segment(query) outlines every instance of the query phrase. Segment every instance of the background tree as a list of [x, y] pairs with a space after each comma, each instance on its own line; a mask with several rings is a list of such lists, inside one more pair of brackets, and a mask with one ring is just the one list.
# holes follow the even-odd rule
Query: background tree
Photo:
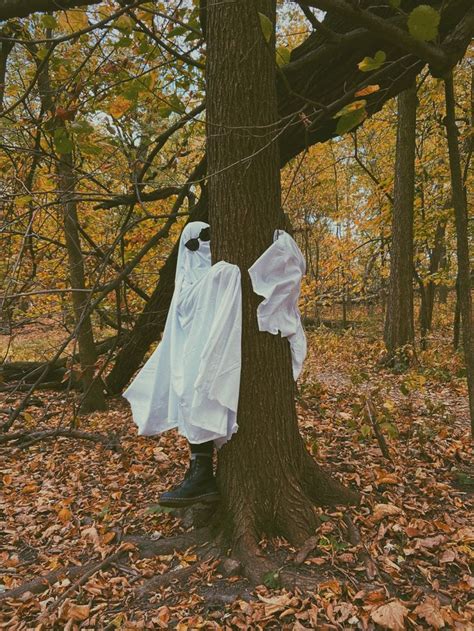
[[390, 277], [384, 337], [389, 358], [401, 353], [414, 343], [413, 300], [413, 213], [415, 185], [416, 110], [417, 106], [416, 83], [398, 96], [398, 119], [392, 225], [390, 255]]

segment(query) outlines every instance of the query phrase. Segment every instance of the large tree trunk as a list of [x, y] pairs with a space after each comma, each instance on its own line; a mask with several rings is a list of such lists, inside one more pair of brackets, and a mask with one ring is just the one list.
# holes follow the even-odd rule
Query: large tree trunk
[[461, 315], [463, 345], [467, 376], [472, 437], [474, 437], [474, 342], [470, 263], [469, 254], [468, 221], [466, 199], [463, 182], [458, 136], [455, 113], [455, 99], [453, 77], [452, 72], [445, 80], [446, 116], [446, 124], [451, 177], [452, 195], [455, 217], [457, 244], [458, 275], [457, 280], [459, 306]]
[[416, 120], [417, 97], [415, 82], [411, 87], [398, 97], [398, 119], [393, 214], [392, 221], [392, 237], [390, 253], [390, 276], [384, 338], [389, 361], [402, 353], [406, 347], [414, 343], [413, 304], [413, 219], [415, 160]]
[[275, 86], [275, 62], [274, 39], [267, 45], [260, 24], [258, 11], [275, 21], [275, 0], [239, 0], [229, 3], [212, 0], [208, 3], [207, 34], [208, 49], [207, 74], [207, 143], [209, 200], [213, 261], [225, 260], [238, 265], [242, 272], [243, 312], [242, 369], [238, 417], [239, 431], [219, 453], [218, 479], [223, 499], [223, 517], [237, 550], [249, 560], [262, 534], [282, 534], [294, 542], [301, 542], [314, 532], [316, 521], [313, 503], [351, 503], [358, 497], [321, 471], [309, 456], [298, 430], [294, 399], [295, 387], [292, 378], [290, 350], [286, 339], [258, 331], [256, 313], [259, 300], [251, 289], [248, 268], [271, 243], [274, 231], [281, 223], [278, 143], [275, 134], [278, 119]]

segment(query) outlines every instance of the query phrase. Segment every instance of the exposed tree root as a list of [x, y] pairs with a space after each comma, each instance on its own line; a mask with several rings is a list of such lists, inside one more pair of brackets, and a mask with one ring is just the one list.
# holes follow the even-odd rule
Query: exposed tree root
[[319, 537], [315, 536], [312, 536], [306, 540], [306, 541], [300, 549], [295, 556], [294, 560], [294, 564], [298, 566], [304, 563], [304, 562], [312, 551], [318, 546], [319, 541]]
[[107, 556], [99, 562], [93, 565], [86, 571], [58, 598], [48, 606], [46, 613], [50, 614], [54, 611], [71, 595], [80, 587], [84, 584], [97, 572], [107, 568], [113, 563], [117, 561], [124, 555], [124, 549], [120, 549], [114, 553]]
[[[364, 564], [367, 577], [370, 581], [380, 574], [379, 573], [378, 567], [364, 544], [362, 544], [362, 548], [359, 554], [359, 558]], [[349, 514], [347, 513], [342, 517], [347, 527], [347, 531], [349, 542], [354, 546], [359, 546], [362, 542], [361, 536], [359, 531], [353, 522]]]
[[[68, 568], [61, 568], [22, 584], [15, 588], [0, 593], [0, 602], [21, 597], [26, 592], [37, 594], [47, 589], [61, 579], [66, 578], [77, 581], [70, 589], [73, 591], [78, 587], [83, 584], [95, 573], [126, 557], [131, 548], [123, 545], [120, 549], [99, 562], [92, 561], [80, 566], [72, 566]], [[210, 532], [207, 528], [170, 538], [155, 540], [142, 536], [125, 536], [121, 543], [132, 544], [137, 550], [139, 558], [149, 558], [161, 554], [168, 554], [178, 550], [184, 550], [192, 546], [202, 544], [208, 541]], [[61, 596], [59, 604], [64, 600]]]
[[115, 451], [120, 451], [120, 445], [117, 437], [114, 433], [106, 436], [100, 434], [85, 432], [72, 429], [58, 428], [51, 430], [47, 430], [39, 432], [19, 432], [8, 434], [0, 435], [0, 445], [13, 441], [17, 441], [16, 445], [22, 448], [26, 448], [43, 440], [52, 438], [61, 437], [79, 439], [101, 444], [108, 449]]
[[[147, 580], [135, 590], [133, 600], [142, 600], [145, 596], [170, 584], [178, 584], [186, 580], [207, 563], [213, 560], [220, 562], [219, 569], [226, 576], [240, 574], [247, 579], [251, 585], [265, 584], [270, 587], [283, 587], [290, 590], [297, 588], [304, 591], [316, 589], [319, 578], [302, 573], [298, 569], [318, 543], [318, 537], [313, 535], [306, 539], [293, 561], [283, 567], [278, 564], [262, 551], [256, 532], [252, 527], [251, 514], [247, 514], [238, 538], [228, 538], [228, 533], [224, 534], [223, 523], [217, 523], [215, 514], [213, 527], [200, 528], [174, 537], [155, 540], [145, 536], [133, 535], [124, 537], [118, 549], [102, 560], [89, 562], [80, 567], [75, 566], [59, 569], [25, 583], [0, 595], [0, 602], [20, 598], [25, 592], [39, 593], [47, 589], [61, 579], [66, 578], [75, 582], [61, 596], [48, 607], [47, 613], [53, 612], [73, 593], [84, 584], [97, 572], [121, 562], [134, 548], [139, 558], [148, 558], [198, 546], [199, 561], [189, 567], [173, 569], [163, 574]], [[344, 518], [347, 527], [348, 537], [352, 545], [359, 545], [361, 541], [360, 534], [347, 513]], [[369, 579], [373, 562], [365, 548], [360, 554], [366, 565]], [[232, 551], [232, 557], [227, 556], [230, 547]], [[141, 579], [137, 573], [133, 581]]]
[[310, 500], [319, 506], [356, 505], [360, 503], [361, 497], [360, 493], [343, 485], [328, 473], [323, 470], [312, 458], [307, 451], [302, 474], [302, 482], [303, 488]]

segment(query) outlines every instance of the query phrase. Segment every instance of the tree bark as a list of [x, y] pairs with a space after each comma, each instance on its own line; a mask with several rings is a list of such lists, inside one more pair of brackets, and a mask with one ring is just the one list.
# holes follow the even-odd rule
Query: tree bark
[[414, 343], [413, 302], [413, 214], [415, 170], [416, 113], [417, 103], [416, 86], [414, 82], [411, 87], [398, 97], [398, 119], [393, 212], [392, 221], [392, 237], [390, 253], [390, 275], [387, 308], [385, 323], [384, 339], [389, 361], [403, 354], [406, 348]]
[[461, 315], [463, 346], [467, 377], [471, 426], [471, 433], [474, 438], [474, 342], [470, 263], [469, 254], [468, 221], [466, 199], [463, 182], [455, 109], [455, 95], [452, 71], [445, 80], [446, 124], [451, 180], [452, 196], [455, 218], [457, 245], [458, 277], [457, 276], [459, 306]]
[[226, 525], [236, 549], [250, 560], [262, 534], [282, 534], [294, 543], [301, 543], [312, 534], [317, 523], [313, 503], [350, 503], [357, 500], [357, 494], [347, 489], [319, 469], [307, 452], [299, 432], [294, 400], [295, 386], [292, 377], [290, 349], [286, 339], [258, 331], [256, 311], [259, 300], [251, 288], [248, 268], [272, 242], [274, 230], [282, 224], [280, 201], [279, 158], [276, 137], [278, 119], [275, 79], [274, 35], [266, 42], [260, 25], [259, 12], [275, 23], [275, 0], [238, 0], [231, 3], [209, 0], [207, 18], [207, 139], [209, 211], [212, 234], [211, 244], [213, 261], [225, 260], [240, 267], [242, 274], [243, 311], [242, 365], [237, 434], [219, 451], [218, 480], [222, 495], [222, 520]]

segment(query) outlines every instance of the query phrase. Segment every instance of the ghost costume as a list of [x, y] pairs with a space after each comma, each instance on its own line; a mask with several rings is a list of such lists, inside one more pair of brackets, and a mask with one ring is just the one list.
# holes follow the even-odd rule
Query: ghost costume
[[193, 222], [184, 227], [179, 246], [174, 292], [161, 342], [124, 394], [131, 405], [134, 419], [141, 435], [155, 435], [175, 427], [191, 443], [198, 444], [213, 440], [218, 445], [228, 440], [237, 429], [236, 417], [240, 383], [241, 357], [241, 279], [239, 267], [222, 261], [211, 267], [210, 242], [200, 242], [198, 250], [192, 251], [184, 246], [191, 239], [198, 238], [202, 229], [210, 226], [203, 222]]
[[302, 277], [305, 272], [305, 260], [299, 248], [293, 238], [283, 230], [276, 230], [274, 234], [274, 242], [257, 260], [250, 268], [249, 272], [254, 292], [264, 297], [257, 309], [257, 317], [259, 330], [275, 334], [279, 333], [289, 341], [292, 357], [293, 376], [296, 381], [301, 371], [307, 350], [306, 338], [302, 324], [298, 306]]
[[[199, 248], [193, 252], [184, 245], [191, 239], [197, 239], [203, 229], [210, 227], [204, 222], [193, 222], [184, 227], [179, 246], [174, 292], [161, 342], [123, 395], [131, 404], [134, 419], [141, 435], [153, 435], [175, 428], [192, 444], [200, 444], [212, 441], [219, 448], [239, 429], [236, 422], [240, 384], [242, 315], [241, 274], [237, 266], [221, 261], [212, 266], [209, 242], [199, 240]], [[288, 339], [291, 347], [294, 379], [298, 377], [306, 352], [306, 341], [297, 306], [301, 280], [305, 267], [303, 256], [293, 239], [283, 231], [275, 231], [274, 242], [257, 260], [249, 270], [254, 292], [264, 297], [257, 310], [259, 329], [274, 334], [279, 333]]]

